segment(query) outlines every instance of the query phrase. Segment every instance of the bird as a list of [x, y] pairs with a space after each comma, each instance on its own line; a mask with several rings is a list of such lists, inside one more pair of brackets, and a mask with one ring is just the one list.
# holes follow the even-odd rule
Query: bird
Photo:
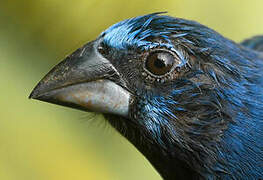
[[98, 112], [104, 115], [107, 122], [140, 151], [165, 180], [184, 179], [263, 179], [263, 40], [263, 36], [256, 36], [239, 43], [234, 42], [211, 29], [197, 22], [170, 16], [158, 12], [135, 17], [121, 21], [111, 26], [100, 34], [95, 40], [87, 43], [67, 57], [57, 65], [39, 82], [28, 98], [35, 99], [90, 112]]

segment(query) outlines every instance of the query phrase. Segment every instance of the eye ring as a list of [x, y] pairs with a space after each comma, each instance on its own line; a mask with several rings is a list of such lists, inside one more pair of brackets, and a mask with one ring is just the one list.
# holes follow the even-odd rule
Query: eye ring
[[144, 66], [144, 70], [149, 74], [154, 77], [160, 78], [165, 76], [174, 70], [180, 64], [180, 60], [177, 54], [171, 51], [163, 49], [156, 49], [147, 53], [144, 59], [145, 59]]

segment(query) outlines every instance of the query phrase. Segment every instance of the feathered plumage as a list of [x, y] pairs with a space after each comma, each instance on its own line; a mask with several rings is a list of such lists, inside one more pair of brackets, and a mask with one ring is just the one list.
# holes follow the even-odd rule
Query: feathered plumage
[[[92, 82], [101, 79], [116, 83], [121, 90], [129, 93], [129, 106], [119, 105], [127, 109], [127, 113], [119, 114], [114, 111], [96, 110], [102, 112], [111, 125], [115, 128], [141, 151], [165, 180], [180, 179], [258, 179], [263, 178], [263, 84], [263, 55], [259, 50], [263, 43], [263, 37], [251, 39], [239, 44], [227, 39], [216, 32], [196, 22], [162, 15], [155, 13], [126, 20], [112, 26], [101, 34], [96, 41], [86, 45], [75, 52], [58, 66], [54, 68], [38, 86], [31, 96], [38, 99], [64, 105], [76, 107], [80, 105], [79, 100], [77, 103], [69, 98], [62, 101], [54, 100], [54, 95], [43, 98], [40, 92], [65, 86], [67, 79], [71, 79], [73, 68], [75, 74], [77, 68], [70, 63], [78, 64], [84, 72], [76, 82], [84, 82], [85, 78]], [[88, 57], [84, 58], [88, 52], [94, 51], [93, 47], [98, 50], [99, 55], [104, 61], [95, 66], [96, 72], [104, 72], [91, 78], [90, 74], [85, 72], [93, 72], [94, 66], [82, 66]], [[55, 73], [60, 73], [61, 67], [68, 68], [64, 73], [63, 82], [52, 88], [43, 88], [46, 82], [52, 81]], [[90, 105], [81, 103], [81, 106], [93, 110]]]

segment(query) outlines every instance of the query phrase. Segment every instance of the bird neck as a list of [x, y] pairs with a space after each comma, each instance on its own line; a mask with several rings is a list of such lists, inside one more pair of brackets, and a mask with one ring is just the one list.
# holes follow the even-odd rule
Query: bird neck
[[132, 144], [144, 155], [158, 172], [159, 172], [163, 179], [167, 180], [182, 179], [194, 179], [200, 176], [194, 171], [184, 162], [178, 158], [175, 157], [170, 154], [159, 149], [158, 147], [154, 148], [151, 146], [153, 148], [148, 148], [142, 145], [136, 141], [131, 141]]
[[130, 141], [147, 159], [160, 174], [164, 180], [185, 179], [198, 179], [199, 175], [194, 171], [183, 161], [176, 157], [184, 157], [181, 152], [175, 150], [170, 152], [163, 149], [159, 144], [155, 144], [153, 139], [149, 139], [152, 137], [146, 135], [141, 129], [137, 127], [137, 125], [127, 119], [122, 118], [117, 116], [106, 114], [105, 117], [112, 126], [114, 128], [122, 135]]

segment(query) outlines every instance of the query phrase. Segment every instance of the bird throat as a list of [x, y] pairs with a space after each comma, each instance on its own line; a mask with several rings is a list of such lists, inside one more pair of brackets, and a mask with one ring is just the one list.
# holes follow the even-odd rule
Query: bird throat
[[142, 129], [137, 127], [137, 125], [128, 119], [114, 115], [108, 114], [104, 114], [104, 116], [108, 121], [112, 127], [116, 129], [119, 133], [127, 139], [142, 153], [158, 172], [159, 172], [163, 179], [167, 180], [182, 179], [198, 179], [199, 175], [194, 171], [184, 162], [178, 158], [181, 154], [181, 153], [175, 156], [175, 152], [170, 152], [166, 150], [152, 139], [150, 139], [151, 137], [146, 134]]

